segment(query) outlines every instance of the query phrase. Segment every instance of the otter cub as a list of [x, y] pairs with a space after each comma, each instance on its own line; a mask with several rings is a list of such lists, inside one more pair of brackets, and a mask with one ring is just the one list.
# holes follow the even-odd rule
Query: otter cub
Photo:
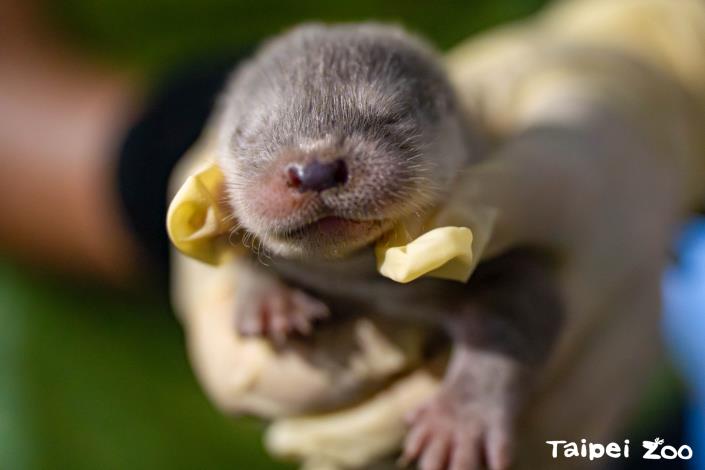
[[372, 24], [331, 26], [305, 25], [267, 43], [252, 60], [237, 69], [222, 99], [220, 122], [220, 163], [225, 175], [229, 200], [241, 230], [247, 233], [270, 258], [266, 267], [253, 261], [241, 287], [237, 326], [244, 335], [264, 335], [280, 343], [290, 334], [309, 334], [314, 322], [334, 312], [370, 311], [428, 322], [445, 330], [454, 343], [452, 356], [439, 395], [412, 414], [402, 461], [417, 461], [421, 469], [471, 469], [484, 463], [493, 470], [509, 466], [512, 423], [525, 388], [556, 336], [557, 315], [558, 303], [550, 266], [533, 253], [518, 249], [482, 265], [467, 284], [423, 279], [408, 285], [395, 284], [376, 273], [371, 246], [400, 219], [418, 216], [444, 203], [461, 171], [481, 158], [469, 137], [470, 129], [437, 56], [424, 42], [395, 27]]

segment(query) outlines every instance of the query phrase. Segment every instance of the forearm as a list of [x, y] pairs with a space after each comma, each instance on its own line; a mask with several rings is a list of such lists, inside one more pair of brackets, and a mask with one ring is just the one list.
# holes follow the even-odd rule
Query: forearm
[[133, 117], [139, 101], [138, 87], [134, 78], [110, 69], [96, 66], [53, 44], [52, 39], [29, 26], [14, 32], [13, 37], [27, 35], [27, 40], [6, 43], [0, 55], [0, 182], [3, 196], [0, 200], [0, 244], [3, 250], [29, 259], [80, 271], [103, 275], [115, 280], [127, 277], [134, 267], [136, 247], [123, 221], [116, 186], [115, 166], [120, 142]]

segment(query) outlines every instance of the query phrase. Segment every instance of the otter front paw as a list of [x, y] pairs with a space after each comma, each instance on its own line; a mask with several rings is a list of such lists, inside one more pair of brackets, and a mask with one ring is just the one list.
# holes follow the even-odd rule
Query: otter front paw
[[511, 459], [511, 415], [501, 406], [494, 406], [472, 400], [465, 402], [456, 393], [442, 391], [409, 416], [410, 429], [405, 441], [400, 463], [406, 465], [417, 460], [419, 470], [473, 470], [487, 467], [490, 470], [503, 470], [509, 467]]
[[251, 288], [239, 293], [240, 301], [237, 306], [236, 321], [236, 327], [241, 336], [258, 336], [265, 337], [278, 344], [282, 343], [293, 334], [307, 335], [311, 332], [313, 323], [328, 316], [329, 312], [328, 307], [323, 303], [298, 289], [288, 287], [278, 282], [272, 282], [265, 285]]

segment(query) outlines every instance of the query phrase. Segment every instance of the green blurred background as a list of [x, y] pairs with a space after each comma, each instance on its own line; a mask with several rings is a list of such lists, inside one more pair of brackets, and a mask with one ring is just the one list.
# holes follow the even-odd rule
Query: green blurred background
[[[285, 464], [273, 462], [265, 455], [260, 443], [261, 425], [251, 420], [231, 420], [215, 411], [199, 388], [188, 365], [182, 332], [168, 305], [165, 292], [156, 286], [128, 293], [73, 279], [68, 279], [5, 259], [0, 261], [0, 469], [159, 469], [228, 468], [261, 469], [290, 468]], [[374, 19], [399, 22], [429, 37], [443, 49], [476, 32], [537, 10], [545, 0], [497, 0], [454, 2], [434, 2], [391, 0], [360, 0], [350, 3], [311, 0], [283, 3], [273, 1], [179, 0], [62, 0], [44, 4], [45, 17], [71, 44], [98, 59], [130, 68], [153, 80], [177, 65], [210, 56], [216, 56], [254, 43], [292, 24], [306, 20], [340, 21]]]
[[286, 2], [270, 0], [56, 0], [47, 4], [46, 12], [48, 19], [58, 25], [75, 44], [102, 57], [134, 66], [150, 72], [160, 71], [191, 58], [231, 51], [239, 46], [253, 44], [294, 24], [304, 21], [343, 21], [378, 20], [398, 22], [425, 35], [442, 48], [447, 48], [473, 33], [500, 23], [525, 16], [540, 8], [547, 0], [470, 0], [466, 1], [376, 0], [339, 1], [305, 0]]

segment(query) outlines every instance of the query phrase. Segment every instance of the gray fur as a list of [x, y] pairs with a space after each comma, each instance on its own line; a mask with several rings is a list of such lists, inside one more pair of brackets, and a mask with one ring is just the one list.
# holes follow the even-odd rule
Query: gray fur
[[[239, 222], [272, 252], [286, 256], [311, 256], [327, 250], [326, 255], [339, 256], [370, 242], [390, 227], [393, 221], [433, 205], [467, 157], [463, 130], [454, 95], [435, 52], [423, 42], [398, 28], [371, 23], [330, 26], [311, 24], [298, 27], [267, 43], [254, 58], [237, 69], [222, 100], [222, 113], [220, 162], [226, 174], [229, 198]], [[327, 191], [305, 208], [286, 218], [271, 220], [257, 213], [250, 202], [262, 175], [277, 158], [290, 152], [315, 153], [326, 158], [344, 157], [351, 174], [350, 183], [335, 191]], [[366, 240], [336, 240], [334, 254], [324, 240], [305, 240], [294, 243], [285, 235], [325, 214], [378, 222]]]

